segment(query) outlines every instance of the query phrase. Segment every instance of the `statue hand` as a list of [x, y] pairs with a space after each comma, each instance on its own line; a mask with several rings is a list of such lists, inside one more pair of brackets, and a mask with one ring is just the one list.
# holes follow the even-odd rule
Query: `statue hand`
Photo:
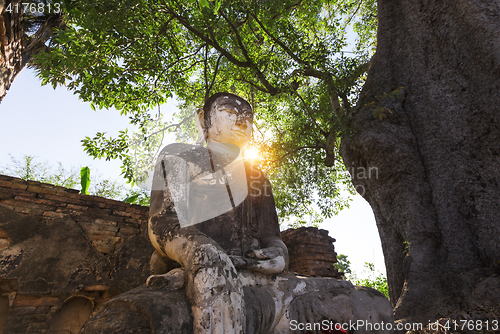
[[286, 251], [281, 247], [276, 247], [275, 246], [252, 251], [247, 254], [247, 257], [231, 256], [234, 266], [239, 269], [244, 269], [270, 275], [281, 273], [286, 267]]
[[274, 247], [270, 247], [251, 251], [247, 254], [247, 257], [252, 259], [265, 260], [273, 259], [279, 256], [284, 256], [284, 252], [282, 248], [281, 247], [273, 246]]
[[231, 255], [229, 256], [235, 268], [244, 268], [247, 264], [247, 262], [244, 257], [233, 255]]

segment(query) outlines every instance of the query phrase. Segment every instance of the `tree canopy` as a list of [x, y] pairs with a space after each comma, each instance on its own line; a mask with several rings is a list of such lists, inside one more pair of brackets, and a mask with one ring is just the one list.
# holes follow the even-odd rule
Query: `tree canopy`
[[[340, 192], [342, 185], [349, 190], [350, 180], [339, 157], [340, 137], [351, 130], [349, 119], [366, 75], [375, 44], [376, 4], [374, 0], [343, 1], [329, 0], [312, 2], [294, 1], [181, 1], [115, 0], [102, 2], [62, 1], [65, 25], [49, 43], [49, 51], [37, 55], [35, 66], [44, 84], [64, 84], [84, 101], [89, 101], [93, 108], [116, 108], [129, 117], [132, 123], [140, 126], [140, 133], [131, 135], [124, 131], [116, 138], [107, 138], [103, 132], [83, 141], [85, 150], [95, 158], [122, 159], [124, 176], [130, 181], [140, 179], [138, 161], [151, 166], [165, 130], [179, 130], [178, 139], [193, 140], [194, 122], [191, 116], [210, 94], [220, 91], [233, 92], [247, 99], [253, 106], [256, 118], [252, 145], [260, 150], [262, 167], [273, 181], [277, 206], [281, 217], [295, 217], [301, 222], [307, 217], [328, 217], [342, 209], [347, 202]], [[163, 124], [159, 106], [174, 96], [183, 103], [173, 119]], [[348, 35], [352, 31], [357, 37], [355, 47], [346, 51]]]

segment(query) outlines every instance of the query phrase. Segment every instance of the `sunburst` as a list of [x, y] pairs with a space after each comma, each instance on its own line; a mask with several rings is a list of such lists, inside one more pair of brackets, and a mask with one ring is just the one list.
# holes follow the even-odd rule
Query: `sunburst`
[[244, 156], [246, 160], [255, 161], [259, 160], [261, 158], [260, 153], [258, 149], [254, 147], [249, 147], [244, 150]]

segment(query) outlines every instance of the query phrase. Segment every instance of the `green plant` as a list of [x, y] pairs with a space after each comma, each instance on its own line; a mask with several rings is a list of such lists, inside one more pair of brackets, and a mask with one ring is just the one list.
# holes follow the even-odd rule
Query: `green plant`
[[146, 190], [142, 189], [132, 189], [130, 190], [129, 190], [124, 200], [126, 203], [139, 204], [137, 205], [149, 206], [150, 204], [150, 192]]
[[88, 195], [89, 193], [89, 189], [91, 181], [90, 178], [90, 171], [89, 167], [82, 167], [80, 173], [81, 181], [81, 185], [82, 188], [80, 193]]
[[350, 267], [351, 263], [348, 259], [346, 254], [340, 254], [338, 255], [337, 256], [337, 263], [334, 264], [334, 267], [341, 272], [342, 272], [345, 274], [352, 274], [352, 271]]
[[365, 266], [369, 271], [371, 275], [371, 278], [359, 279], [354, 281], [353, 284], [360, 286], [364, 286], [376, 289], [382, 293], [389, 299], [389, 294], [387, 282], [387, 278], [380, 272], [376, 277], [375, 265], [370, 262], [365, 262]]

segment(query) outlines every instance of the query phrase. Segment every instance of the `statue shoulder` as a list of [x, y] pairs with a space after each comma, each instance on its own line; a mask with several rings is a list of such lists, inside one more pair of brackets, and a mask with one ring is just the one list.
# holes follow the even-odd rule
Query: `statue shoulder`
[[195, 160], [200, 158], [206, 154], [206, 148], [201, 146], [181, 143], [173, 143], [168, 145], [163, 148], [158, 156], [158, 159], [164, 159], [168, 160], [169, 158], [176, 157], [180, 158], [186, 161], [190, 161]]

